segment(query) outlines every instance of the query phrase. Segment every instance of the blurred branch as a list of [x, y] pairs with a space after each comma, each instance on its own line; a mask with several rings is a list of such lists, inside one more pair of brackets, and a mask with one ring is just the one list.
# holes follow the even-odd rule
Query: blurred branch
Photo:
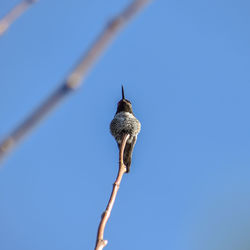
[[20, 16], [34, 3], [38, 1], [39, 0], [23, 0], [17, 5], [8, 13], [1, 19], [0, 20], [0, 36], [4, 34], [4, 33], [16, 19]]
[[119, 151], [119, 169], [117, 177], [115, 182], [113, 185], [113, 189], [107, 206], [105, 211], [102, 215], [101, 221], [99, 225], [97, 237], [95, 250], [101, 250], [107, 245], [108, 241], [104, 239], [104, 232], [106, 224], [109, 218], [115, 201], [117, 194], [123, 175], [126, 171], [126, 167], [123, 162], [123, 156], [126, 143], [130, 135], [126, 134], [123, 138]]
[[82, 58], [69, 75], [59, 88], [55, 90], [53, 94], [48, 97], [33, 113], [29, 116], [8, 136], [0, 143], [0, 160], [10, 152], [17, 143], [41, 121], [56, 105], [72, 92], [78, 88], [82, 83], [88, 72], [115, 36], [130, 19], [138, 13], [150, 0], [134, 0], [128, 7], [115, 18], [110, 22], [97, 39]]

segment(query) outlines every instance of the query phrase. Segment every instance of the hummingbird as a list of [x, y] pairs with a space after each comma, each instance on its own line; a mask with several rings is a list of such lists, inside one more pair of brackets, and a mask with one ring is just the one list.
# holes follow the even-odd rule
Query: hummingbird
[[125, 146], [124, 152], [124, 156], [123, 161], [126, 167], [126, 172], [127, 174], [130, 170], [132, 155], [133, 150], [136, 142], [138, 133], [140, 132], [141, 126], [141, 125], [138, 119], [134, 116], [131, 103], [129, 100], [125, 99], [123, 85], [122, 88], [122, 99], [118, 102], [117, 106], [117, 110], [115, 115], [113, 119], [110, 124], [110, 131], [112, 135], [115, 139], [117, 143], [119, 148], [122, 142], [123, 137], [126, 133], [130, 135]]

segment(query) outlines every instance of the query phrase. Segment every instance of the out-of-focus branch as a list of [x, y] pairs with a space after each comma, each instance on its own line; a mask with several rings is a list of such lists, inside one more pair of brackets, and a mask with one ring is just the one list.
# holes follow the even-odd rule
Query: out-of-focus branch
[[117, 194], [123, 175], [126, 171], [126, 166], [124, 165], [123, 158], [124, 151], [126, 143], [130, 135], [126, 134], [123, 138], [120, 148], [119, 153], [119, 169], [117, 177], [115, 182], [113, 185], [113, 189], [107, 206], [105, 211], [102, 215], [101, 221], [99, 225], [97, 237], [95, 250], [101, 250], [107, 245], [108, 241], [104, 239], [104, 232], [106, 224], [109, 218], [115, 201]]
[[17, 5], [8, 13], [1, 19], [0, 20], [0, 36], [4, 34], [4, 33], [16, 19], [20, 16], [34, 3], [38, 1], [39, 0], [23, 0]]
[[110, 22], [97, 39], [82, 58], [69, 75], [59, 88], [55, 90], [53, 94], [48, 97], [33, 113], [29, 116], [8, 136], [0, 143], [0, 160], [10, 152], [17, 143], [40, 122], [57, 104], [72, 92], [78, 88], [82, 83], [88, 72], [101, 55], [105, 50], [107, 46], [115, 36], [122, 28], [125, 24], [143, 8], [151, 0], [134, 0], [128, 7], [115, 18]]

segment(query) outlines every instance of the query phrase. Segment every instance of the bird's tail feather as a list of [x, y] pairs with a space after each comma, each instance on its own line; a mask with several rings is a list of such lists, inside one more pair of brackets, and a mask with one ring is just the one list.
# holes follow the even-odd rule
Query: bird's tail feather
[[136, 141], [136, 137], [134, 137], [131, 143], [127, 143], [125, 147], [123, 160], [125, 165], [126, 165], [126, 173], [129, 173], [131, 165], [132, 157], [132, 155], [134, 147]]

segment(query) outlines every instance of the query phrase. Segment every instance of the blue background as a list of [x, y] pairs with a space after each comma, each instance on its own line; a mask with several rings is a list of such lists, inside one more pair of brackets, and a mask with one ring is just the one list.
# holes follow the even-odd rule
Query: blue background
[[[142, 128], [136, 145], [130, 174], [124, 177], [117, 199], [105, 232], [105, 239], [110, 240], [107, 249], [124, 249], [219, 250], [248, 250], [250, 246], [250, 120], [249, 116], [250, 98], [250, 2], [246, 0], [206, 0], [202, 1], [160, 0], [154, 2], [134, 19], [117, 38], [88, 76], [83, 86], [71, 96], [24, 140], [5, 161], [0, 172], [0, 250], [44, 250], [93, 249], [100, 217], [105, 208], [117, 172], [118, 160], [118, 148], [109, 131], [109, 124], [115, 113], [117, 103], [121, 97], [121, 84], [124, 84], [126, 97], [132, 102], [135, 114], [141, 122]], [[0, 123], [0, 138], [3, 138], [55, 89], [69, 72], [82, 53], [88, 48], [109, 20], [126, 6], [130, 1], [41, 0], [16, 21], [0, 39]], [[0, 5], [0, 17], [8, 12], [18, 1], [1, 0]]]

